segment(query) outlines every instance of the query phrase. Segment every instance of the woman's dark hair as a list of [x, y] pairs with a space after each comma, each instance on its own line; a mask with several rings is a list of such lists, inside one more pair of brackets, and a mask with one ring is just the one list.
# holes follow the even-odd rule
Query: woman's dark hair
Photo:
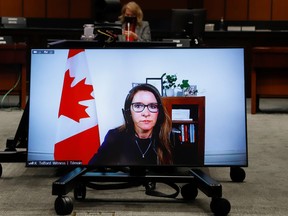
[[172, 126], [171, 119], [167, 112], [165, 107], [162, 104], [161, 96], [157, 88], [150, 84], [140, 84], [131, 89], [128, 94], [125, 101], [124, 106], [123, 113], [125, 120], [125, 129], [130, 133], [135, 133], [134, 128], [134, 124], [132, 119], [130, 107], [133, 99], [135, 95], [138, 91], [148, 91], [152, 93], [155, 97], [157, 101], [159, 111], [158, 118], [153, 130], [153, 134], [159, 142], [157, 150], [158, 159], [160, 164], [172, 164], [172, 153], [170, 141], [170, 134]]

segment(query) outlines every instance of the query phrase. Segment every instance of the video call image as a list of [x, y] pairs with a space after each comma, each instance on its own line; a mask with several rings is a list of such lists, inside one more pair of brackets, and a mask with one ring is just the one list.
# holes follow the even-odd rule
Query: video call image
[[[28, 159], [27, 166], [45, 166], [90, 165], [91, 160], [95, 155], [104, 141], [108, 131], [122, 125], [125, 121], [123, 114], [124, 104], [131, 88], [147, 82], [153, 84], [160, 92], [164, 100], [165, 94], [159, 81], [163, 74], [176, 74], [178, 85], [183, 80], [189, 80], [190, 85], [197, 86], [197, 94], [186, 97], [201, 97], [205, 101], [204, 136], [204, 161], [200, 164], [190, 163], [190, 154], [182, 155], [188, 159], [173, 165], [212, 166], [247, 166], [247, 156], [246, 111], [244, 81], [244, 48], [96, 48], [92, 49], [31, 49], [31, 66], [29, 110]], [[112, 160], [99, 163], [95, 162], [92, 166], [105, 166], [105, 162], [110, 166], [145, 165], [145, 162], [130, 162], [120, 159]], [[139, 114], [142, 110], [158, 110], [151, 104], [147, 107], [137, 104], [133, 107]], [[135, 141], [141, 157], [148, 157], [148, 153], [144, 154], [147, 149], [137, 145]], [[151, 151], [158, 151], [151, 140], [147, 143]], [[111, 148], [108, 152], [112, 157], [117, 150]], [[189, 124], [188, 130], [192, 130], [195, 124]], [[182, 90], [176, 88], [175, 95]], [[174, 129], [181, 130], [178, 126]]]

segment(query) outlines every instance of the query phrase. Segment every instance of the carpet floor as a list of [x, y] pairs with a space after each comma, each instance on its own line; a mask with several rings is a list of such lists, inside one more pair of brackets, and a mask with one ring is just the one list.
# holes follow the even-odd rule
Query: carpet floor
[[[243, 183], [236, 183], [231, 181], [229, 167], [215, 168], [205, 168], [204, 171], [221, 183], [223, 195], [231, 204], [231, 210], [229, 214], [237, 216], [247, 215], [251, 216], [255, 215], [287, 215], [288, 209], [287, 205], [288, 201], [288, 171], [287, 167], [288, 143], [288, 99], [261, 99], [261, 112], [254, 115], [250, 115], [250, 101], [247, 99], [247, 121], [249, 166], [245, 168], [246, 178]], [[74, 207], [71, 215], [84, 216], [155, 216], [172, 216], [211, 215], [210, 204], [211, 199], [200, 191], [195, 201], [191, 202], [184, 202], [180, 194], [176, 199], [152, 197], [145, 195], [145, 189], [142, 185], [119, 190], [99, 190], [87, 189], [87, 195], [84, 201], [73, 200]], [[56, 197], [52, 195], [52, 183], [60, 177], [57, 168], [27, 168], [24, 163], [2, 163], [3, 172], [0, 181], [0, 215], [43, 215], [55, 215], [54, 202]], [[6, 139], [15, 135], [23, 111], [15, 108], [0, 109], [0, 150], [5, 150]], [[159, 183], [156, 188], [166, 193], [171, 192], [171, 188]], [[73, 199], [73, 191], [68, 194]]]

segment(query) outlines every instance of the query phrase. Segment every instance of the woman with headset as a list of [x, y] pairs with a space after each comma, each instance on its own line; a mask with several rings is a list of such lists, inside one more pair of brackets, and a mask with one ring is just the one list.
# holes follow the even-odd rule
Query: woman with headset
[[133, 88], [132, 88], [126, 98], [124, 106], [123, 113], [126, 123], [114, 129], [109, 130], [105, 137], [104, 141], [89, 163], [91, 165], [122, 165], [126, 166], [133, 165], [167, 165], [172, 164], [172, 152], [170, 140], [170, 134], [172, 125], [171, 120], [164, 106], [162, 106], [161, 97], [157, 89], [153, 86], [149, 84], [141, 84]]

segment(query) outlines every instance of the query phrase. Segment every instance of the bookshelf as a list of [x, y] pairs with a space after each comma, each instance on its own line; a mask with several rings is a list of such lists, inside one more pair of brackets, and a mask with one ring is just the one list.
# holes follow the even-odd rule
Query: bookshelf
[[204, 165], [205, 123], [205, 96], [192, 96], [190, 97], [163, 97], [162, 101], [172, 119], [172, 143], [174, 147], [174, 163], [181, 165], [202, 166]]

